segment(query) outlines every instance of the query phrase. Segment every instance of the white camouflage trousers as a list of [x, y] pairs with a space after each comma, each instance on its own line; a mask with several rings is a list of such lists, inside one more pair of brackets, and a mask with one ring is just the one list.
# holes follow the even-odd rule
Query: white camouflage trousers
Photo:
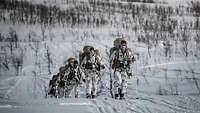
[[66, 86], [65, 96], [69, 98], [70, 97], [71, 97], [74, 92], [75, 97], [78, 97], [79, 89], [79, 82], [78, 84], [76, 80], [71, 80], [69, 85]]
[[127, 82], [128, 77], [126, 71], [120, 71], [117, 70], [114, 72], [113, 83], [114, 88], [113, 86], [114, 94], [118, 94], [122, 93], [122, 94], [126, 93], [128, 83]]
[[85, 73], [86, 75], [86, 93], [90, 95], [94, 95], [94, 97], [97, 93], [97, 84], [99, 79], [98, 74], [94, 71], [88, 70], [87, 69]]

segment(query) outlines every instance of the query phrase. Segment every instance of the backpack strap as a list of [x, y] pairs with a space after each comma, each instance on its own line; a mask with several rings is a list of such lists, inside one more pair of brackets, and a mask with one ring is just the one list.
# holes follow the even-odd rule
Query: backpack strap
[[121, 49], [117, 48], [116, 51], [116, 55], [115, 57], [118, 61], [119, 59], [119, 50]]
[[81, 79], [81, 74], [82, 74], [80, 69], [81, 68], [77, 67], [77, 74], [76, 75], [79, 82]]
[[67, 76], [67, 80], [71, 80], [75, 78], [76, 78], [77, 74], [76, 69], [75, 67], [70, 67], [69, 65], [68, 69], [69, 67], [69, 74]]

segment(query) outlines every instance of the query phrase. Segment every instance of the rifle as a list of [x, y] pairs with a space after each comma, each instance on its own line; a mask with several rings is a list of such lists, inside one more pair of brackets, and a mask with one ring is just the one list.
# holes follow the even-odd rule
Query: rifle
[[[109, 87], [110, 93], [112, 98], [114, 98], [113, 89], [113, 82], [112, 75], [113, 77], [112, 68], [111, 66], [107, 66], [110, 72], [110, 89]], [[114, 70], [114, 72], [115, 72], [115, 71]]]

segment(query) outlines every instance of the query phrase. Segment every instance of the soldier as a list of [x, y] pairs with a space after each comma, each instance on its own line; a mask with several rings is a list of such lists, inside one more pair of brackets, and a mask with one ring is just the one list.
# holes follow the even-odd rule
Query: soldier
[[68, 64], [61, 69], [59, 70], [63, 72], [59, 72], [62, 73], [63, 77], [62, 75], [62, 81], [65, 81], [60, 84], [61, 87], [64, 86], [64, 94], [65, 92], [64, 96], [66, 97], [70, 97], [71, 94], [74, 88], [75, 98], [78, 98], [79, 86], [81, 78], [84, 82], [85, 80], [85, 76], [80, 67], [78, 64], [78, 61], [74, 59], [76, 58], [69, 58], [68, 60]]
[[96, 50], [92, 47], [90, 47], [89, 50], [88, 54], [85, 55], [81, 63], [82, 68], [85, 70], [86, 80], [86, 98], [95, 98], [97, 93], [97, 83], [100, 78], [99, 79], [100, 75], [99, 77], [100, 73], [99, 75], [100, 67], [100, 56], [98, 56], [95, 52], [95, 50], [97, 53], [97, 50]]
[[52, 78], [49, 82], [49, 90], [48, 95], [53, 95], [51, 96], [57, 97], [58, 95], [58, 87], [60, 79], [60, 75], [58, 72], [55, 76], [54, 74]]
[[135, 60], [134, 56], [132, 55], [131, 51], [127, 46], [127, 42], [125, 40], [121, 40], [123, 41], [120, 41], [120, 44], [118, 48], [114, 48], [116, 49], [111, 53], [110, 58], [111, 65], [113, 70], [114, 70], [113, 83], [114, 89], [115, 99], [124, 99], [124, 95], [126, 92], [127, 86], [127, 82], [128, 78], [132, 77], [132, 73], [130, 68], [130, 64], [134, 62]]

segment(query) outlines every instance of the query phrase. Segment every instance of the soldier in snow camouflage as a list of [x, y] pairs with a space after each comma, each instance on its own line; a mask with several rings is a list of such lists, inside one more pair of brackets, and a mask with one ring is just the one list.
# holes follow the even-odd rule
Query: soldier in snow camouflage
[[127, 46], [127, 42], [125, 40], [121, 40], [123, 41], [120, 41], [120, 44], [118, 48], [114, 48], [116, 49], [110, 54], [110, 61], [113, 71], [114, 69], [113, 83], [114, 89], [115, 99], [124, 99], [124, 94], [126, 93], [127, 85], [127, 81], [131, 76], [132, 78], [132, 74], [130, 66], [135, 60], [134, 56], [133, 56], [131, 51]]

